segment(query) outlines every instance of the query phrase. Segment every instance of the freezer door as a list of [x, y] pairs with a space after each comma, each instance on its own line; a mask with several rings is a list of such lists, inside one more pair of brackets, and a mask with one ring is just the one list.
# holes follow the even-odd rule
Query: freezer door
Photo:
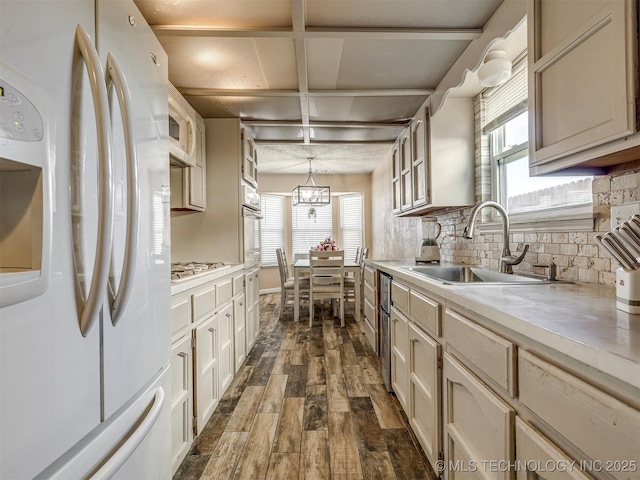
[[166, 364], [164, 369], [137, 397], [134, 401], [128, 404], [109, 421], [104, 423], [83, 441], [36, 478], [52, 480], [83, 479], [87, 478], [104, 479], [170, 479], [170, 446], [166, 437], [170, 427], [171, 406], [170, 395], [171, 382], [169, 368]]
[[[105, 298], [102, 332], [104, 341], [103, 364], [104, 419], [108, 419], [152, 378], [170, 358], [170, 258], [168, 186], [169, 177], [167, 104], [167, 57], [159, 43], [132, 1], [98, 1], [98, 48], [108, 79], [122, 78], [129, 95], [119, 93], [117, 81], [108, 80], [111, 116], [115, 193], [114, 206], [115, 212], [110, 284], [109, 294]], [[137, 185], [131, 185], [131, 161], [137, 162]], [[120, 105], [119, 94], [127, 98], [125, 104]], [[130, 122], [123, 120], [128, 113]]]
[[[49, 286], [40, 296], [0, 309], [0, 479], [32, 478], [94, 429], [100, 423], [100, 328], [92, 328], [84, 338], [80, 332], [78, 310], [76, 306], [70, 195], [70, 157], [81, 161], [90, 168], [95, 162], [95, 116], [86, 70], [76, 47], [76, 26], [81, 25], [94, 38], [94, 1], [2, 1], [0, 18], [0, 79], [9, 83], [27, 97], [41, 114], [43, 121], [42, 147], [38, 154], [43, 165], [42, 179], [49, 194], [43, 196], [41, 207], [51, 226], [51, 234], [42, 239], [42, 248], [51, 251]], [[0, 157], [20, 149], [17, 141], [2, 138]]]

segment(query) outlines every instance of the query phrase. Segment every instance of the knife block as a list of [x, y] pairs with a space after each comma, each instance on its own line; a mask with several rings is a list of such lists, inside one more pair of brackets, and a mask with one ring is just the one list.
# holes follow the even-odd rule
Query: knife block
[[616, 270], [616, 307], [620, 310], [632, 314], [640, 315], [640, 269], [628, 270], [621, 267]]

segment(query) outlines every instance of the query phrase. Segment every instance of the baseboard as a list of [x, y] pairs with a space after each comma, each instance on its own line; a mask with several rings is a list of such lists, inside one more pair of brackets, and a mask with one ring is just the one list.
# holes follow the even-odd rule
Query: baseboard
[[280, 293], [281, 290], [280, 287], [275, 287], [277, 288], [272, 288], [258, 290], [260, 295], [272, 293]]

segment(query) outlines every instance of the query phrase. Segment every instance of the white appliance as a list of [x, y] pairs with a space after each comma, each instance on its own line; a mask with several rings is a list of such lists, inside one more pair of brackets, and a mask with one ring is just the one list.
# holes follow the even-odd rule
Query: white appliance
[[167, 57], [144, 19], [131, 0], [16, 1], [2, 0], [0, 22], [0, 217], [0, 478], [170, 478], [170, 304], [169, 177], [167, 103]]
[[260, 262], [261, 251], [260, 242], [260, 222], [262, 218], [260, 207], [261, 208], [260, 197], [256, 190], [243, 182], [241, 186], [242, 187], [243, 205], [242, 211], [243, 217], [243, 262], [246, 270], [258, 269]]

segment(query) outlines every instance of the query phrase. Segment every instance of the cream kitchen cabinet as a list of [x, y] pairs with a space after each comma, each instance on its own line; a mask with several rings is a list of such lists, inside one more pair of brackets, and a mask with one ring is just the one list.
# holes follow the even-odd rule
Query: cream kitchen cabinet
[[400, 148], [400, 138], [398, 138], [394, 144], [392, 151], [392, 155], [391, 159], [392, 165], [392, 210], [395, 215], [401, 213], [402, 190], [401, 188], [400, 173], [401, 169], [400, 164], [400, 157], [401, 153]]
[[247, 349], [246, 323], [245, 308], [245, 297], [244, 293], [233, 301], [234, 311], [233, 317], [234, 319], [234, 340], [235, 362], [234, 370], [236, 374], [246, 359]]
[[368, 265], [365, 265], [363, 277], [364, 281], [363, 291], [364, 293], [364, 323], [365, 335], [374, 352], [378, 353], [378, 322], [377, 311], [378, 307], [377, 296], [377, 270]]
[[[515, 411], [497, 396], [459, 361], [449, 353], [444, 353], [443, 371], [443, 418], [444, 449], [446, 465], [450, 467], [444, 469], [444, 480], [453, 480], [457, 478], [502, 479], [512, 478], [514, 472], [510, 466], [514, 464], [515, 456], [514, 433]], [[492, 468], [488, 461], [501, 462], [502, 468]]]
[[246, 128], [242, 128], [241, 132], [242, 150], [242, 176], [245, 181], [257, 189], [258, 187], [258, 156], [254, 140], [251, 134]]
[[637, 159], [640, 154], [640, 136], [637, 132], [640, 125], [640, 93], [637, 88], [638, 76], [638, 55], [637, 0], [556, 1], [552, 0], [529, 0], [528, 13], [529, 128], [530, 170], [533, 175], [580, 167], [605, 167]]
[[391, 336], [390, 340], [391, 352], [391, 385], [401, 405], [406, 412], [408, 409], [408, 391], [409, 387], [408, 376], [409, 374], [407, 365], [409, 353], [409, 339], [408, 320], [393, 306], [390, 313], [390, 322]]
[[[206, 147], [205, 124], [202, 118], [186, 101], [174, 87], [170, 86], [170, 104], [178, 105], [182, 114], [188, 119], [187, 123], [188, 149], [181, 158], [185, 158], [189, 161], [179, 161], [177, 156], [170, 155], [171, 163], [170, 177], [171, 187], [171, 197], [170, 206], [172, 210], [187, 210], [204, 211], [206, 207]], [[175, 124], [178, 121], [174, 119]]]
[[219, 385], [219, 318], [216, 312], [196, 326], [193, 331], [195, 348], [194, 359], [194, 376], [195, 388], [194, 419], [195, 423], [194, 428], [197, 434], [202, 430], [218, 405], [221, 394]]
[[172, 344], [171, 365], [171, 418], [172, 474], [176, 471], [187, 454], [193, 440], [193, 377], [192, 335], [186, 334]]
[[442, 449], [441, 440], [441, 345], [410, 321], [408, 328], [409, 349], [407, 362], [408, 374], [408, 400], [407, 417], [412, 428], [433, 468], [435, 469], [437, 460], [441, 460]]
[[246, 273], [245, 279], [246, 303], [246, 343], [247, 341], [246, 351], [249, 352], [254, 345], [258, 337], [260, 329], [259, 306], [259, 275], [256, 269]]
[[392, 283], [392, 308], [391, 317], [392, 331], [391, 338], [392, 342], [391, 357], [392, 386], [406, 414], [412, 428], [433, 468], [436, 469], [438, 460], [442, 460], [441, 407], [441, 384], [442, 360], [440, 343], [433, 337], [439, 337], [441, 330], [441, 305], [439, 301], [417, 291], [415, 287], [394, 279]]
[[576, 480], [592, 480], [591, 476], [583, 472], [578, 463], [567, 455], [542, 434], [519, 417], [516, 417], [516, 466], [517, 464], [516, 475], [517, 480], [527, 480], [534, 478], [557, 480], [571, 479]]
[[392, 162], [394, 170], [392, 176], [394, 207], [394, 214], [402, 216], [415, 216], [446, 207], [473, 205], [474, 201], [474, 119], [473, 100], [469, 98], [448, 98], [440, 110], [431, 117], [427, 102], [420, 108], [408, 127], [399, 138], [393, 150]]
[[200, 282], [189, 289], [188, 284], [172, 295], [171, 308], [172, 330], [172, 361], [171, 365], [172, 385], [172, 459], [175, 470], [184, 458], [195, 436], [203, 429], [238, 370], [246, 358], [246, 344], [244, 322], [244, 272], [241, 266], [233, 266], [228, 273], [215, 276], [209, 281]]
[[519, 373], [520, 403], [535, 415], [530, 420], [540, 428], [544, 428], [558, 436], [565, 449], [573, 451], [575, 459], [591, 467], [584, 469], [598, 477], [609, 476], [620, 479], [640, 478], [640, 411], [637, 410], [571, 374], [531, 353], [521, 350], [518, 357]]

